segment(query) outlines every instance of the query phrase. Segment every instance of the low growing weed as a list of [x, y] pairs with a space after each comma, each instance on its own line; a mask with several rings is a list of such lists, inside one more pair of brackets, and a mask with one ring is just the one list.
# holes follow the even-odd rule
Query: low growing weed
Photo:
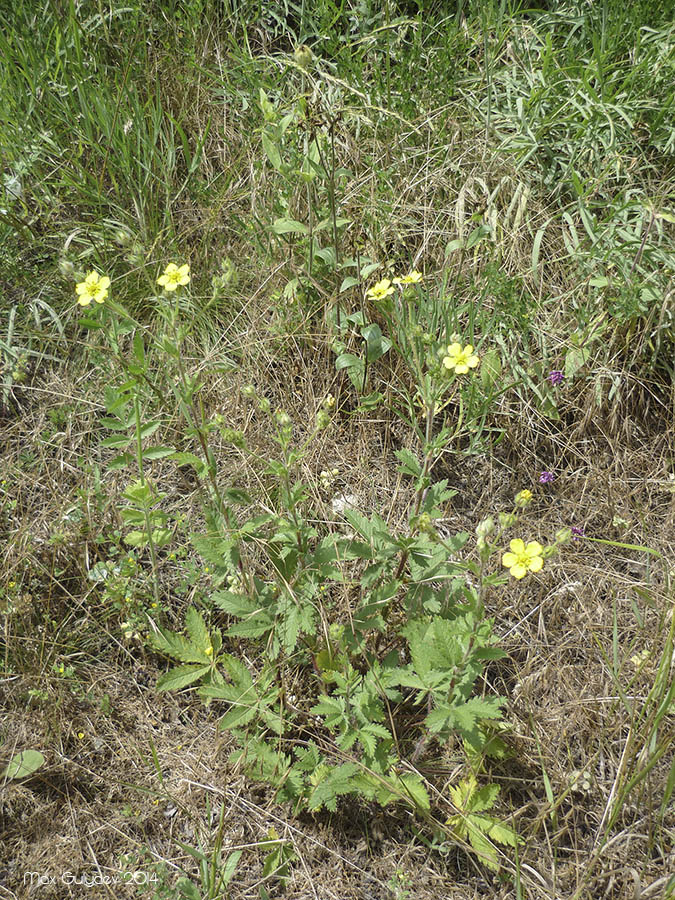
[[[153, 460], [165, 457], [191, 466], [211, 490], [203, 495], [208, 532], [191, 536], [193, 545], [213, 571], [215, 588], [204, 605], [216, 611], [210, 623], [194, 605], [187, 610], [184, 635], [155, 621], [150, 609], [148, 644], [177, 663], [158, 680], [159, 691], [195, 687], [205, 703], [225, 706], [220, 725], [240, 747], [231, 756], [253, 779], [269, 784], [296, 811], [337, 810], [339, 798], [350, 795], [383, 805], [404, 804], [448, 839], [467, 840], [488, 867], [499, 868], [498, 844], [515, 846], [516, 833], [489, 813], [499, 790], [492, 783], [480, 784], [486, 755], [503, 755], [503, 699], [485, 690], [485, 667], [503, 657], [486, 606], [487, 593], [509, 579], [490, 564], [533, 495], [521, 490], [511, 510], [478, 525], [476, 551], [469, 550], [467, 532], [441, 537], [434, 524], [452, 495], [446, 479], [433, 480], [433, 467], [445, 452], [468, 439], [468, 452], [480, 436], [499, 373], [497, 353], [483, 349], [481, 354], [449, 328], [462, 326], [421, 290], [422, 275], [412, 272], [393, 281], [384, 278], [368, 291], [393, 336], [388, 342], [405, 360], [413, 389], [400, 389], [395, 410], [418, 436], [419, 450], [398, 449], [399, 472], [410, 488], [406, 530], [400, 531], [375, 512], [367, 516], [352, 507], [331, 527], [322, 524], [310, 502], [311, 492], [300, 475], [302, 461], [322, 431], [335, 426], [335, 400], [327, 395], [301, 441], [289, 416], [250, 387], [244, 389], [256, 415], [264, 418], [277, 449], [275, 457], [262, 459], [247, 448], [244, 434], [206, 421], [197, 398], [199, 386], [180, 365], [180, 303], [171, 301], [170, 329], [145, 345], [143, 333], [118, 302], [109, 300], [109, 281], [93, 274], [78, 286], [79, 303], [102, 315], [86, 321], [107, 339], [126, 380], [111, 392], [105, 425], [117, 435], [102, 444], [121, 452], [111, 463], [116, 468], [134, 465], [138, 474], [123, 494], [124, 542], [137, 553], [149, 552], [158, 599], [157, 553], [172, 537], [149, 471]], [[214, 427], [247, 454], [261, 473], [266, 496], [262, 503], [233, 485], [223, 490], [209, 436]], [[454, 742], [464, 748], [468, 775], [446, 794], [428, 781], [418, 769], [419, 761]], [[563, 529], [549, 547], [515, 538], [500, 562], [518, 580], [537, 570], [571, 535]], [[161, 428], [166, 415], [157, 398], [173, 396], [198, 453], [144, 443]], [[159, 279], [166, 304], [190, 282], [189, 267], [170, 265]], [[164, 353], [177, 362], [173, 380], [159, 359]], [[141, 405], [154, 405], [154, 418], [146, 422]], [[483, 386], [482, 406], [472, 385], [479, 377]], [[438, 806], [450, 810], [445, 826], [437, 817]], [[291, 861], [280, 856], [282, 870]]]

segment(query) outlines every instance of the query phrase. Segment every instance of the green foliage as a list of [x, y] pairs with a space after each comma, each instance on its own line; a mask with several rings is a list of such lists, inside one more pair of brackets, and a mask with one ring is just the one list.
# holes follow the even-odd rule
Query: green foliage
[[[431, 813], [431, 795], [425, 779], [405, 766], [406, 757], [441, 747], [457, 734], [478, 767], [486, 754], [505, 754], [489, 725], [501, 721], [502, 698], [475, 695], [486, 664], [502, 657], [479, 592], [466, 582], [467, 571], [482, 579], [482, 566], [456, 558], [469, 537], [463, 533], [440, 541], [432, 524], [452, 494], [444, 480], [432, 482], [427, 464], [440, 445], [432, 441], [422, 462], [408, 450], [398, 451], [401, 474], [411, 479], [415, 496], [407, 534], [394, 534], [383, 518], [349, 509], [343, 514], [353, 533], [336, 530], [322, 537], [311, 522], [308, 491], [293, 475], [315, 435], [298, 448], [293, 445], [291, 420], [248, 392], [272, 422], [280, 456], [264, 463], [278, 509], [255, 516], [222, 535], [193, 536], [193, 544], [215, 568], [218, 587], [211, 596], [211, 605], [226, 616], [225, 638], [251, 649], [243, 656], [223, 651], [220, 630], [208, 628], [202, 615], [190, 608], [186, 618], [186, 637], [162, 628], [151, 638], [153, 647], [179, 663], [159, 679], [159, 690], [196, 686], [205, 702], [225, 706], [219, 728], [229, 731], [239, 745], [231, 758], [254, 779], [272, 786], [278, 799], [300, 810], [336, 810], [341, 797], [353, 795], [381, 804], [405, 804], [423, 818]], [[345, 588], [359, 591], [347, 621], [321, 627], [331, 616], [332, 597]], [[408, 707], [423, 707], [416, 734], [407, 734], [403, 723]], [[247, 545], [255, 540], [259, 571], [246, 571]], [[477, 820], [467, 834], [481, 855], [486, 851], [476, 835], [488, 819]], [[496, 819], [489, 822], [493, 839], [503, 838]], [[499, 533], [482, 556], [483, 563], [497, 547]], [[378, 653], [378, 633], [385, 638], [389, 651]], [[302, 698], [293, 693], [302, 684]], [[513, 525], [515, 514], [504, 521]]]
[[44, 765], [45, 760], [43, 755], [39, 751], [33, 750], [26, 750], [18, 753], [14, 756], [5, 769], [2, 777], [6, 780], [16, 780], [25, 778], [31, 775]]
[[519, 839], [513, 830], [488, 812], [494, 805], [500, 790], [499, 786], [492, 784], [479, 788], [475, 776], [471, 775], [457, 786], [449, 788], [452, 801], [457, 810], [457, 814], [449, 818], [447, 823], [458, 838], [468, 839], [482, 861], [491, 869], [499, 870], [498, 852], [493, 842], [508, 846], [516, 847]]

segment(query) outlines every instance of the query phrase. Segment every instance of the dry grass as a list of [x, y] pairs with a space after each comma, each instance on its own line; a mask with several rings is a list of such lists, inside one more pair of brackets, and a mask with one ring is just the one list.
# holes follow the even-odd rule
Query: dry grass
[[[5, 638], [22, 670], [3, 679], [3, 728], [7, 748], [41, 747], [47, 765], [27, 781], [5, 785], [2, 801], [4, 887], [18, 897], [31, 896], [21, 884], [24, 872], [114, 872], [123, 853], [149, 852], [135, 867], [149, 872], [150, 859], [165, 861], [169, 873], [193, 863], [176, 842], [195, 843], [198, 834], [209, 844], [215, 825], [205, 820], [207, 797], [214, 811], [225, 803], [225, 847], [245, 849], [231, 896], [257, 897], [264, 851], [260, 846], [272, 825], [298, 856], [287, 888], [289, 897], [391, 897], [391, 878], [398, 870], [415, 897], [456, 897], [512, 896], [513, 888], [487, 877], [459, 850], [442, 857], [410, 842], [409, 817], [344, 802], [337, 813], [291, 818], [264, 787], [254, 788], [227, 763], [228, 739], [216, 733], [217, 710], [206, 711], [184, 697], [156, 696], [152, 688], [160, 661], [138, 645], [121, 642], [84, 575], [95, 559], [101, 516], [115, 518], [113, 502], [76, 525], [59, 525], [63, 512], [91, 482], [80, 463], [95, 454], [91, 427], [81, 411], [95, 408], [95, 386], [47, 378], [25, 390], [21, 414], [3, 421], [3, 457], [17, 503], [2, 567], [13, 578], [21, 578], [21, 612], [5, 619]], [[617, 790], [641, 761], [634, 721], [653, 683], [673, 606], [662, 569], [642, 553], [580, 541], [572, 542], [540, 575], [496, 592], [488, 603], [509, 658], [490, 669], [486, 687], [510, 698], [508, 743], [514, 755], [493, 768], [491, 777], [502, 785], [502, 813], [512, 815], [525, 842], [520, 852], [522, 882], [529, 896], [595, 898], [657, 897], [673, 864], [673, 810], [659, 823], [656, 815], [668, 775], [667, 754], [623, 802], [606, 845], [598, 844]], [[448, 458], [444, 473], [461, 491], [446, 511], [445, 527], [471, 531], [482, 517], [508, 505], [511, 496], [554, 455], [559, 461], [555, 484], [541, 487], [522, 524], [529, 535], [546, 542], [563, 525], [583, 524], [587, 536], [611, 537], [627, 544], [645, 544], [672, 559], [673, 496], [665, 476], [673, 437], [645, 424], [630, 444], [623, 429], [615, 437], [598, 415], [585, 425], [584, 393], [571, 390], [562, 409], [566, 430], [535, 417], [514, 419], [512, 407], [504, 410], [507, 438], [489, 458]], [[323, 467], [340, 466], [339, 492], [355, 493], [363, 510], [376, 510], [396, 521], [405, 507], [405, 488], [393, 469], [391, 421], [378, 415], [343, 419], [327, 432], [304, 463], [304, 477], [312, 484]], [[291, 351], [283, 368], [262, 356], [262, 368], [238, 373], [237, 381], [265, 380], [270, 401], [283, 404], [299, 427], [327, 390], [336, 389], [326, 361]], [[264, 424], [216, 377], [204, 389], [210, 407], [223, 412], [263, 457], [270, 451]], [[168, 468], [156, 471], [174, 508], [187, 513], [192, 530], [200, 505]], [[260, 472], [229, 450], [220, 457], [232, 480], [265, 495]], [[45, 414], [57, 394], [78, 410], [60, 432], [45, 439]], [[39, 897], [90, 896], [90, 888], [41, 887]], [[55, 660], [66, 660], [78, 672], [68, 684], [51, 671]], [[571, 781], [575, 769], [591, 774], [589, 790], [579, 790]], [[326, 522], [335, 517], [318, 489], [313, 499]], [[650, 656], [638, 672], [630, 659], [644, 649]], [[168, 596], [178, 572], [167, 565], [164, 574]], [[169, 599], [168, 608], [179, 620], [186, 603]], [[116, 484], [105, 477], [105, 497], [115, 497]], [[542, 773], [547, 775], [554, 803], [548, 801]], [[130, 889], [114, 888], [115, 897], [134, 896]], [[457, 761], [448, 750], [448, 778]], [[161, 768], [161, 778], [152, 761], [153, 746]], [[45, 693], [30, 699], [31, 687]]]

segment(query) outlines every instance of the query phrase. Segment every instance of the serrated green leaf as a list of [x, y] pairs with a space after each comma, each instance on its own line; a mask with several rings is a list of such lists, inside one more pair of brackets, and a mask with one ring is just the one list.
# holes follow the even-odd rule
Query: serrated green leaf
[[500, 790], [499, 786], [495, 784], [488, 784], [473, 792], [465, 806], [465, 810], [471, 812], [480, 812], [491, 809], [494, 805]]
[[324, 806], [331, 811], [335, 811], [337, 796], [349, 793], [355, 789], [353, 778], [358, 772], [358, 766], [353, 763], [345, 763], [340, 766], [329, 770], [325, 777], [313, 790], [308, 801], [310, 809], [317, 810]]
[[171, 542], [173, 536], [170, 529], [162, 528], [157, 528], [152, 530], [152, 539], [156, 549], [161, 549]]
[[185, 618], [185, 625], [189, 640], [197, 647], [203, 649], [212, 646], [209, 632], [202, 616], [194, 607], [190, 607], [187, 611]]
[[120, 469], [134, 462], [134, 458], [132, 454], [127, 452], [127, 453], [122, 454], [115, 457], [107, 463], [107, 468], [113, 471]]
[[470, 843], [473, 848], [479, 856], [483, 864], [495, 871], [499, 869], [498, 857], [497, 852], [488, 839], [476, 824], [473, 816], [468, 819], [466, 825], [466, 829]]
[[117, 431], [126, 431], [128, 427], [125, 421], [117, 418], [109, 417], [101, 417], [98, 421], [98, 425], [102, 425], [110, 430]]
[[181, 689], [197, 681], [211, 670], [209, 665], [184, 665], [173, 668], [163, 675], [158, 679], [156, 688], [158, 691], [177, 690]]
[[405, 474], [415, 477], [419, 477], [422, 473], [422, 467], [416, 456], [410, 451], [406, 449], [400, 449], [395, 451], [395, 455], [401, 463], [399, 467], [399, 471]]
[[145, 439], [155, 433], [159, 428], [161, 423], [158, 420], [153, 422], [149, 422], [142, 425], [140, 431], [140, 436], [141, 440]]
[[223, 731], [237, 728], [247, 724], [255, 718], [258, 713], [258, 708], [254, 705], [238, 705], [234, 702], [230, 709], [222, 717], [219, 722], [219, 729]]
[[217, 591], [212, 594], [210, 599], [221, 609], [231, 615], [239, 617], [244, 617], [255, 614], [260, 611], [260, 607], [258, 603], [251, 600], [248, 596], [228, 591]]
[[241, 622], [231, 626], [225, 632], [227, 636], [255, 638], [263, 636], [272, 630], [274, 626], [274, 622], [267, 613], [261, 615], [246, 621]]
[[196, 647], [183, 636], [172, 632], [167, 629], [159, 630], [150, 634], [147, 641], [157, 650], [184, 663], [198, 663], [199, 665], [210, 664], [210, 660], [201, 648]]
[[416, 808], [428, 812], [430, 809], [430, 798], [421, 778], [412, 774], [407, 774], [397, 778], [396, 782], [404, 796], [408, 796]]
[[132, 438], [125, 434], [120, 435], [117, 435], [106, 438], [100, 442], [100, 446], [106, 448], [119, 448], [127, 446]]
[[154, 446], [148, 448], [141, 453], [144, 460], [152, 460], [161, 459], [175, 454], [175, 449], [167, 446]]

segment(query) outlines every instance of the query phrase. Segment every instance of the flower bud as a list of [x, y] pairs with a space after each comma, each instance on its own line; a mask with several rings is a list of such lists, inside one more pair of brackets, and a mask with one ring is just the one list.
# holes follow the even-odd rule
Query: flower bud
[[493, 517], [488, 517], [479, 523], [475, 530], [475, 532], [479, 539], [485, 540], [495, 529], [495, 523]]
[[288, 428], [291, 424], [291, 420], [289, 415], [283, 410], [276, 411], [275, 417], [278, 425], [282, 428]]
[[433, 529], [432, 521], [430, 515], [427, 513], [423, 513], [418, 517], [417, 526], [419, 531], [423, 533], [430, 533]]
[[304, 69], [308, 68], [312, 62], [313, 58], [313, 54], [310, 48], [305, 43], [295, 48], [294, 55], [295, 62]]
[[559, 529], [556, 533], [555, 539], [557, 544], [565, 544], [571, 540], [572, 532], [571, 528], [565, 527], [566, 528]]
[[58, 263], [59, 267], [61, 273], [64, 277], [69, 278], [73, 277], [74, 273], [74, 266], [72, 262], [64, 258], [61, 258]]
[[531, 501], [533, 497], [532, 492], [528, 489], [523, 489], [516, 494], [514, 499], [515, 505], [519, 507], [524, 509]]
[[499, 524], [502, 529], [508, 528], [514, 525], [518, 518], [513, 513], [509, 513], [499, 512]]

